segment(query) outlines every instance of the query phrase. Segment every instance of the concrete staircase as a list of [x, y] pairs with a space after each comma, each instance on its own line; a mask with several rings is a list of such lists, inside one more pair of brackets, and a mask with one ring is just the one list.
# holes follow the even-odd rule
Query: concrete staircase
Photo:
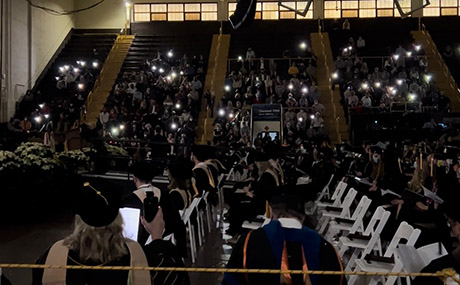
[[451, 101], [451, 112], [460, 112], [460, 92], [456, 83], [450, 71], [442, 57], [439, 52], [429, 32], [425, 30], [419, 31], [411, 31], [412, 36], [416, 43], [421, 44], [425, 51], [428, 62], [428, 67], [430, 71], [433, 75], [433, 79], [435, 80], [435, 85], [449, 97]]
[[325, 122], [325, 127], [327, 130], [332, 144], [339, 143], [343, 140], [348, 140], [349, 136], [348, 125], [347, 127], [343, 108], [340, 102], [340, 90], [332, 90], [330, 78], [332, 73], [334, 70], [334, 62], [329, 37], [327, 33], [311, 33], [311, 39], [312, 47], [315, 54], [318, 58], [317, 63], [317, 71], [318, 85], [321, 95], [320, 100], [326, 110], [323, 118]]
[[103, 66], [92, 91], [87, 98], [86, 107], [87, 112], [83, 119], [84, 122], [89, 123], [96, 123], [100, 113], [114, 85], [135, 36], [133, 35], [119, 35], [116, 40]]
[[[226, 34], [221, 34], [219, 35], [213, 35], [212, 44], [209, 56], [208, 66], [205, 84], [204, 85], [204, 91], [209, 90], [214, 91], [216, 98], [215, 109], [223, 96], [224, 87], [223, 87], [227, 69], [227, 62], [230, 43], [230, 35]], [[204, 144], [213, 139], [213, 128], [212, 124], [215, 118], [209, 118], [209, 113], [206, 108], [206, 99], [203, 97], [201, 111], [198, 119], [197, 136], [196, 143], [200, 144]], [[214, 110], [214, 116], [216, 116], [216, 110]]]

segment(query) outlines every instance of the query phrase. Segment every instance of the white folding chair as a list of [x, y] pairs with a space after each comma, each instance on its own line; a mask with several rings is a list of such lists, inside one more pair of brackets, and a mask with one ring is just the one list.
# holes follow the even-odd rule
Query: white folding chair
[[[363, 271], [368, 272], [381, 272], [385, 273], [390, 272], [401, 272], [404, 266], [399, 257], [397, 253], [397, 247], [400, 242], [403, 239], [407, 240], [406, 246], [413, 246], [417, 240], [421, 232], [419, 229], [415, 229], [410, 225], [406, 222], [402, 222], [398, 228], [383, 257], [389, 258], [393, 258], [395, 262], [371, 261], [366, 261], [366, 257], [356, 260], [356, 265], [355, 272]], [[393, 285], [398, 277], [396, 276], [389, 276], [386, 280], [382, 275], [382, 283], [386, 285]], [[352, 275], [349, 280], [349, 284], [354, 284], [357, 279], [357, 275]], [[378, 280], [373, 277], [369, 284], [377, 284]]]
[[[212, 232], [211, 231], [211, 226], [212, 222], [210, 221], [214, 220], [212, 215], [213, 211], [212, 208], [213, 208], [211, 203], [208, 202], [208, 200], [209, 192], [207, 192], [203, 195], [203, 199], [206, 203], [205, 212], [207, 224], [208, 233]], [[203, 237], [204, 235], [204, 226], [203, 228]]]
[[[209, 192], [203, 192], [203, 196], [199, 198], [197, 198], [199, 201], [196, 207], [197, 216], [196, 217], [198, 230], [198, 243], [200, 247], [202, 246], [205, 233], [204, 232], [204, 225], [203, 214], [204, 214], [202, 210], [200, 210], [199, 205], [203, 200], [206, 203], [205, 197], [206, 199], [207, 197], [207, 193]], [[205, 210], [206, 210], [207, 206], [206, 204]]]
[[330, 179], [327, 184], [319, 194], [318, 192], [318, 195], [316, 199], [313, 203], [313, 205], [310, 209], [306, 211], [307, 215], [311, 215], [315, 213], [318, 207], [318, 203], [324, 198], [330, 199], [329, 187], [334, 177], [334, 174], [332, 174]]
[[340, 181], [337, 186], [330, 200], [332, 201], [328, 201], [324, 202], [322, 201], [318, 201], [317, 206], [318, 208], [330, 206], [340, 206], [341, 204], [341, 199], [345, 192], [347, 187], [347, 183]]
[[377, 208], [362, 235], [348, 236], [344, 236], [339, 238], [338, 249], [339, 247], [339, 255], [343, 258], [344, 254], [348, 249], [352, 250], [352, 254], [346, 266], [346, 271], [350, 271], [354, 268], [356, 259], [362, 256], [365, 256], [373, 251], [377, 251], [380, 256], [382, 255], [382, 247], [380, 237], [380, 235], [387, 222], [389, 218], [391, 213], [381, 206]]
[[[197, 254], [195, 231], [193, 224], [191, 222], [191, 216], [193, 212], [197, 209], [197, 206], [199, 202], [199, 198], [194, 198], [190, 206], [184, 211], [182, 216], [182, 220], [186, 226], [186, 228], [188, 231], [190, 246], [191, 255], [191, 259], [192, 263], [195, 263], [195, 261]], [[198, 211], [197, 214], [198, 216]]]
[[220, 212], [221, 216], [224, 208], [225, 199], [224, 198], [223, 187], [223, 183], [225, 176], [225, 174], [221, 174], [218, 178], [217, 190], [218, 192], [218, 197]]
[[351, 206], [358, 192], [352, 188], [348, 192], [342, 204], [338, 207], [325, 207], [322, 211], [322, 216], [318, 225], [320, 225], [319, 234], [323, 234], [329, 223], [332, 217], [333, 218], [350, 219]]
[[328, 230], [326, 234], [326, 239], [331, 242], [333, 237], [340, 233], [349, 234], [347, 233], [353, 234], [357, 232], [361, 234], [364, 230], [363, 219], [372, 201], [367, 196], [363, 196], [357, 206], [352, 215], [350, 219], [336, 219], [330, 223]]
[[432, 243], [416, 249], [423, 262], [426, 267], [431, 261], [442, 257], [448, 254], [448, 253], [443, 244], [437, 243]]

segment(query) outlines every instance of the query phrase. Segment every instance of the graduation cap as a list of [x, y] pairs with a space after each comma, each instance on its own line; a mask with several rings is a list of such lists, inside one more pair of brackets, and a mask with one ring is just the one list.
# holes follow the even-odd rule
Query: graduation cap
[[263, 147], [263, 152], [267, 154], [269, 158], [273, 159], [277, 159], [279, 157], [280, 153], [280, 146], [273, 142], [270, 142]]
[[178, 180], [184, 180], [191, 179], [192, 175], [192, 169], [189, 164], [188, 162], [181, 160], [183, 161], [178, 160], [178, 161], [172, 163], [168, 165], [168, 170], [169, 172], [172, 177]]
[[305, 205], [304, 200], [299, 196], [290, 194], [284, 195], [273, 195], [270, 201], [270, 205], [273, 207], [280, 208], [286, 211], [291, 210], [303, 215], [305, 214]]
[[200, 161], [204, 161], [208, 159], [211, 151], [210, 147], [206, 145], [194, 145], [191, 147], [191, 151], [194, 156]]
[[130, 168], [130, 171], [134, 176], [143, 181], [147, 181], [151, 182], [154, 177], [162, 174], [162, 170], [160, 166], [155, 165], [151, 162], [145, 161], [135, 162]]
[[370, 148], [370, 149], [372, 153], [374, 153], [382, 155], [384, 151], [384, 149], [383, 149], [379, 146], [377, 145], [375, 145]]
[[90, 182], [85, 181], [81, 183], [81, 187], [78, 188], [74, 194], [74, 199], [72, 199], [74, 212], [79, 215], [84, 222], [89, 225], [95, 227], [102, 227], [110, 225], [116, 218], [118, 216], [119, 210], [122, 206], [122, 190], [120, 186], [103, 179], [97, 179]]
[[269, 160], [269, 156], [264, 152], [256, 152], [253, 157], [255, 162], [262, 162], [267, 161]]

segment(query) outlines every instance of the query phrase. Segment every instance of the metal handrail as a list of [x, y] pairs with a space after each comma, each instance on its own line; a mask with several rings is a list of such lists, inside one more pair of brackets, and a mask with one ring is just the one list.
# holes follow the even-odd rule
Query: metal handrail
[[[249, 60], [254, 62], [262, 60], [267, 61], [273, 60], [276, 61], [289, 61], [289, 66], [292, 66], [292, 62], [298, 60], [310, 60], [313, 58], [311, 57], [270, 57], [268, 58], [262, 57], [258, 58], [254, 58]], [[231, 63], [234, 62], [244, 62], [248, 61], [243, 57], [242, 59], [234, 58], [228, 58], [227, 61], [227, 67], [229, 73], [231, 70]], [[249, 73], [251, 70], [251, 65], [249, 65]]]

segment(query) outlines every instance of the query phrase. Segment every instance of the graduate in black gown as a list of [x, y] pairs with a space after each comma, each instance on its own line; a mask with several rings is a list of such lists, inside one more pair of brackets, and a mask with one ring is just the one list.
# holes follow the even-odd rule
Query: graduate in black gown
[[[302, 225], [305, 213], [303, 200], [293, 196], [274, 196], [271, 201], [270, 208], [272, 220], [268, 225], [242, 236], [234, 248], [230, 259], [227, 265], [228, 268], [269, 269], [312, 270], [343, 271], [342, 263], [335, 249], [315, 231]], [[315, 285], [322, 284], [332, 285], [337, 284], [346, 284], [345, 276], [309, 275], [302, 275], [252, 274], [237, 274], [225, 273], [223, 283], [224, 285], [237, 284], [309, 284]]]
[[242, 224], [246, 219], [265, 214], [267, 209], [266, 206], [267, 201], [276, 193], [278, 193], [281, 186], [281, 182], [279, 176], [268, 161], [269, 157], [265, 153], [257, 152], [254, 156], [255, 164], [258, 170], [258, 179], [249, 183], [243, 187], [244, 192], [234, 194], [234, 198], [229, 210], [229, 219], [230, 227], [225, 234], [234, 235], [240, 233]]
[[174, 205], [176, 209], [184, 211], [190, 206], [192, 199], [193, 194], [193, 190], [191, 184], [192, 173], [190, 165], [185, 161], [176, 161], [168, 165], [168, 172], [170, 184], [168, 186], [170, 196], [171, 200]]
[[194, 165], [193, 170], [193, 187], [195, 192], [195, 196], [202, 196], [204, 192], [209, 192], [209, 198], [216, 196], [216, 182], [209, 167], [205, 162], [209, 158], [209, 154], [211, 150], [210, 147], [203, 145], [193, 145], [192, 148], [192, 153], [191, 158]]
[[[186, 233], [185, 226], [179, 214], [178, 210], [173, 204], [167, 190], [161, 190], [153, 186], [151, 182], [153, 178], [161, 173], [161, 169], [147, 162], [139, 162], [132, 166], [131, 170], [134, 176], [134, 182], [137, 188], [138, 189], [124, 199], [124, 207], [135, 208], [140, 209], [142, 216], [143, 208], [143, 200], [146, 196], [145, 191], [154, 191], [154, 196], [158, 198], [159, 204], [163, 210], [165, 225], [165, 231], [163, 236], [165, 237], [173, 233], [176, 240], [176, 245], [182, 255], [185, 257], [187, 256], [186, 241]], [[145, 244], [148, 238], [148, 234], [141, 224], [139, 228], [138, 241], [141, 244]]]
[[[457, 196], [457, 199], [450, 202], [446, 212], [447, 212], [448, 219], [451, 231], [451, 235], [453, 240], [453, 246], [450, 253], [440, 258], [434, 260], [423, 269], [422, 272], [434, 273], [441, 270], [448, 268], [453, 268], [456, 272], [460, 272], [460, 211], [458, 211], [457, 203], [459, 196]], [[440, 278], [436, 277], [433, 278], [429, 277], [417, 277], [412, 284], [418, 285], [427, 284], [444, 284]], [[449, 251], [450, 246], [447, 246], [447, 250]], [[446, 246], [448, 244], [442, 243]]]

